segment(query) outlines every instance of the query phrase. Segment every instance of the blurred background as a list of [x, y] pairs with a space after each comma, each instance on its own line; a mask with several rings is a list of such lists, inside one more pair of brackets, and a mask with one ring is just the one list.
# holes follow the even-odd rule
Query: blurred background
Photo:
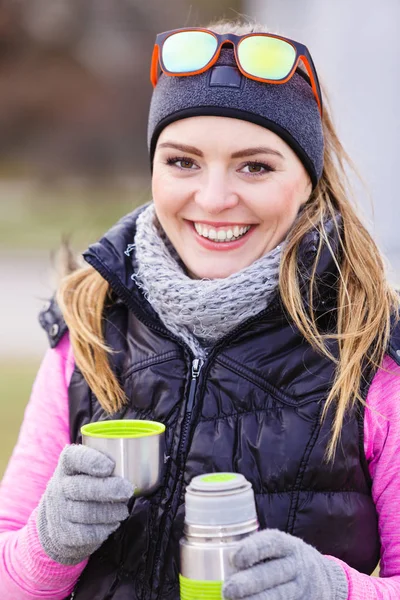
[[54, 293], [52, 258], [65, 234], [78, 252], [96, 239], [120, 217], [151, 197], [146, 144], [147, 111], [151, 92], [149, 69], [155, 33], [176, 27], [205, 25], [210, 19], [246, 17], [263, 21], [270, 32], [281, 33], [306, 44], [312, 53], [319, 75], [330, 96], [335, 123], [343, 142], [367, 184], [373, 200], [369, 200], [364, 189], [356, 185], [358, 199], [367, 221], [388, 261], [388, 276], [395, 282], [400, 281], [400, 245], [396, 224], [400, 216], [396, 170], [400, 147], [400, 120], [398, 108], [400, 39], [396, 32], [400, 21], [400, 3], [396, 0], [335, 0], [273, 0], [111, 0], [0, 0], [0, 321], [0, 479], [13, 448], [37, 368], [48, 344], [36, 318], [43, 302]]

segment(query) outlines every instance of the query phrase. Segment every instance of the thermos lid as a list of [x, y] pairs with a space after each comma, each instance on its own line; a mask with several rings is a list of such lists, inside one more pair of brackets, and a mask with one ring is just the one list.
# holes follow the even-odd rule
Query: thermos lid
[[186, 490], [185, 503], [185, 523], [204, 526], [215, 525], [231, 525], [246, 522], [257, 518], [253, 489], [251, 483], [247, 481], [243, 475], [236, 473], [212, 473], [194, 477]]

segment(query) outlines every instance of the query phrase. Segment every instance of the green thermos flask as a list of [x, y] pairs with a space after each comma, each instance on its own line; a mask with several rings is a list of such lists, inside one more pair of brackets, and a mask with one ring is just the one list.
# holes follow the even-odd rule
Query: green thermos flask
[[221, 600], [223, 582], [234, 570], [230, 560], [239, 542], [245, 537], [258, 530], [259, 526], [257, 518], [254, 495], [251, 484], [240, 473], [213, 473], [194, 477], [187, 488], [185, 498], [185, 512], [184, 535], [180, 541], [180, 600]]

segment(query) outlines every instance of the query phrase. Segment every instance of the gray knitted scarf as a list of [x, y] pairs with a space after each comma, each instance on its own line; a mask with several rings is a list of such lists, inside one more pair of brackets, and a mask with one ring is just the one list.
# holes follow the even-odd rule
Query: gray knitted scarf
[[134, 242], [136, 253], [134, 279], [168, 330], [183, 340], [198, 358], [204, 358], [207, 353], [207, 348], [238, 326], [241, 322], [261, 312], [267, 305], [271, 296], [277, 288], [281, 254], [284, 243], [280, 245], [244, 269], [224, 279], [192, 279], [186, 274], [184, 265], [162, 228], [156, 216], [153, 203], [141, 212], [137, 220], [137, 229]]

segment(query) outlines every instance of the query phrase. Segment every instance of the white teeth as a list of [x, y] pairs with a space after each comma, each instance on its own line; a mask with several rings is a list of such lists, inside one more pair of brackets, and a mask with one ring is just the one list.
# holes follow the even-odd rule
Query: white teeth
[[232, 240], [237, 239], [243, 235], [249, 230], [251, 226], [240, 227], [236, 225], [231, 229], [220, 229], [208, 228], [206, 225], [199, 223], [194, 222], [194, 226], [198, 234], [206, 238], [219, 242], [226, 242]]

